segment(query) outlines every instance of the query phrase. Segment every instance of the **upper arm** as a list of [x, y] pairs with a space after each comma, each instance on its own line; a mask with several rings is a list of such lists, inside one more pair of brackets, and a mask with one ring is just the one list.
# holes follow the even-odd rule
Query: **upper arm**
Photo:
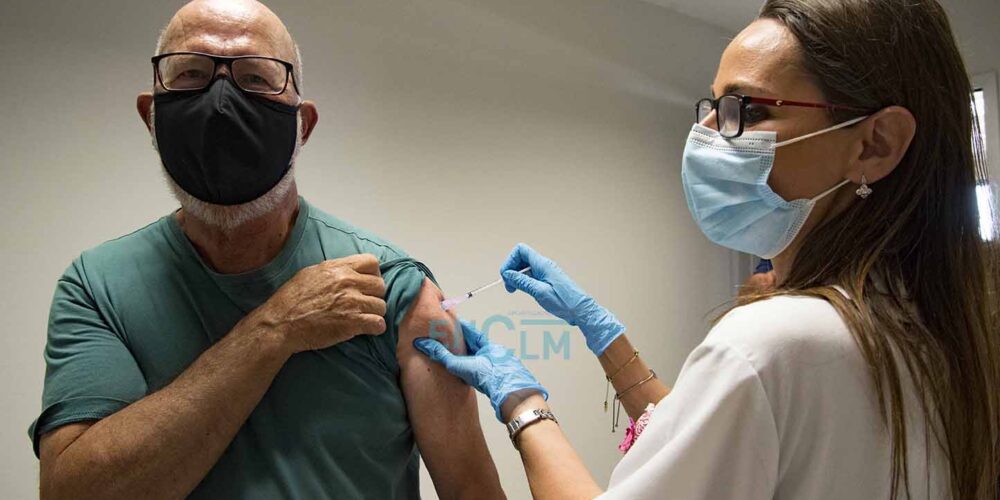
[[412, 340], [421, 337], [434, 337], [446, 344], [457, 354], [465, 354], [466, 347], [457, 318], [440, 308], [441, 292], [430, 280], [425, 278], [419, 293], [411, 304], [400, 326], [397, 352], [400, 368], [400, 380], [417, 443], [441, 498], [454, 498], [471, 496], [479, 498], [502, 497], [498, 477], [479, 424], [478, 406], [473, 389], [422, 354], [413, 347]]
[[[46, 370], [42, 400], [42, 411], [29, 430], [37, 454], [42, 459], [39, 448], [41, 437], [68, 424], [98, 420], [119, 410], [145, 396], [147, 388], [143, 375], [130, 351], [121, 338], [112, 331], [93, 296], [81, 269], [82, 265], [77, 261], [58, 282], [50, 313], [47, 343], [45, 349]], [[65, 431], [61, 436], [70, 435], [71, 431]]]

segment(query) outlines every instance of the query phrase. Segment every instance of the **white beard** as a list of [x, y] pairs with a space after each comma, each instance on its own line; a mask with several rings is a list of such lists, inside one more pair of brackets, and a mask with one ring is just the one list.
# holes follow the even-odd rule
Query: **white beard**
[[[269, 214], [280, 207], [295, 185], [295, 161], [302, 145], [302, 129], [301, 114], [297, 114], [296, 139], [289, 169], [274, 187], [259, 197], [246, 203], [235, 205], [223, 205], [208, 203], [193, 196], [176, 183], [167, 171], [161, 160], [162, 172], [168, 186], [186, 214], [214, 227], [224, 230], [231, 230]], [[150, 106], [150, 125], [153, 146], [159, 156], [155, 130], [155, 105]]]

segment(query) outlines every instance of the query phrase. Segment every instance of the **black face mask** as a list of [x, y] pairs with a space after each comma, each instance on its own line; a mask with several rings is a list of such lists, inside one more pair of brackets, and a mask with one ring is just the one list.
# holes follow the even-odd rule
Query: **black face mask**
[[205, 202], [222, 205], [234, 205], [249, 202], [263, 195], [276, 185], [288, 171], [296, 144], [297, 106], [290, 106], [244, 93], [225, 78], [219, 78], [205, 91], [155, 94], [155, 131], [158, 150], [167, 172], [184, 191]]

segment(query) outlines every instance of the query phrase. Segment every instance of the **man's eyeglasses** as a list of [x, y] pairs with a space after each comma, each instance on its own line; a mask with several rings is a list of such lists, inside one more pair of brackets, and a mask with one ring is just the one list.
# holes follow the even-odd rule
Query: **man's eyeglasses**
[[276, 58], [260, 56], [220, 56], [194, 52], [175, 52], [154, 56], [151, 60], [154, 67], [154, 78], [167, 91], [192, 91], [204, 89], [211, 85], [219, 65], [226, 66], [233, 82], [241, 89], [250, 93], [269, 95], [278, 95], [286, 91], [289, 79], [298, 94], [298, 88], [293, 75], [293, 64]]
[[731, 138], [739, 137], [743, 133], [748, 109], [751, 104], [755, 104], [778, 107], [789, 106], [817, 108], [829, 110], [851, 110], [861, 112], [867, 111], [856, 107], [822, 103], [816, 103], [754, 97], [737, 94], [726, 94], [716, 99], [706, 98], [699, 100], [696, 104], [696, 122], [703, 124], [712, 112], [716, 110], [716, 126], [722, 137]]

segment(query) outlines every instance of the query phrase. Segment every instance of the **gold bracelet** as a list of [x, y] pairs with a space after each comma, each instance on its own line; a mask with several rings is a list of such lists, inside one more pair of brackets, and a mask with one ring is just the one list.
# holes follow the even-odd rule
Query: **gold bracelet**
[[620, 393], [616, 393], [616, 399], [620, 399], [619, 400], [629, 392], [641, 385], [656, 377], [655, 371], [650, 368], [650, 373], [647, 377], [640, 381], [635, 383], [624, 391]]
[[631, 363], [637, 359], [639, 355], [639, 351], [635, 349], [633, 356], [624, 364], [615, 371], [616, 372], [609, 376], [606, 375], [606, 395], [604, 403], [604, 411], [607, 412], [609, 398], [610, 386], [614, 378], [618, 375]]
[[614, 433], [619, 424], [621, 409], [621, 398], [629, 392], [656, 377], [655, 371], [650, 368], [650, 374], [642, 380], [637, 382], [625, 390], [620, 393], [616, 392], [615, 399], [615, 404], [612, 417], [612, 432]]
[[632, 357], [625, 363], [615, 371], [615, 373], [611, 375], [606, 377], [609, 381], [613, 381], [614, 378], [624, 370], [627, 366], [638, 358], [639, 352], [638, 350], [635, 350]]

